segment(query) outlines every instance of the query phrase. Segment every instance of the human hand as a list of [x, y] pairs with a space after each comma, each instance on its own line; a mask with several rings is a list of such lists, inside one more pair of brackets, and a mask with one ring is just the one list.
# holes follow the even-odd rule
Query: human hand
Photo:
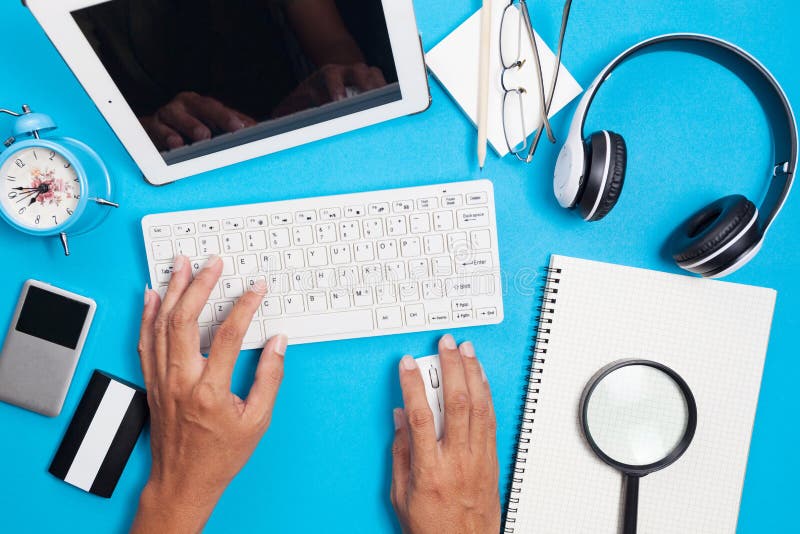
[[341, 100], [347, 97], [346, 88], [353, 87], [363, 92], [385, 86], [386, 82], [380, 69], [376, 67], [368, 67], [364, 62], [344, 65], [338, 64], [329, 64], [325, 65], [305, 80], [296, 88], [273, 110], [272, 115], [278, 117], [327, 103]]
[[471, 343], [465, 341], [458, 349], [452, 336], [448, 334], [439, 341], [439, 350], [445, 411], [443, 439], [436, 441], [433, 415], [428, 405], [422, 376], [412, 356], [403, 356], [399, 370], [405, 408], [394, 410], [395, 428], [391, 499], [404, 532], [408, 534], [465, 534], [470, 533], [497, 534], [500, 530], [499, 470], [496, 447], [496, 421], [488, 382]]
[[174, 271], [162, 302], [156, 291], [147, 290], [138, 346], [150, 410], [152, 462], [150, 477], [143, 491], [132, 532], [199, 532], [228, 484], [246, 463], [269, 425], [274, 404], [283, 373], [283, 360], [287, 342], [286, 336], [280, 335], [271, 338], [263, 349], [248, 396], [244, 401], [230, 391], [232, 373], [247, 329], [266, 292], [266, 284], [258, 283], [238, 300], [229, 316], [215, 334], [207, 360], [200, 352], [198, 318], [223, 268], [220, 257], [212, 256], [192, 280], [189, 259], [179, 255], [174, 262]]
[[160, 150], [167, 150], [184, 146], [187, 139], [191, 142], [212, 138], [212, 128], [218, 131], [231, 132], [257, 124], [253, 118], [226, 106], [216, 99], [188, 91], [179, 93], [168, 103], [151, 115], [139, 118], [143, 127]]

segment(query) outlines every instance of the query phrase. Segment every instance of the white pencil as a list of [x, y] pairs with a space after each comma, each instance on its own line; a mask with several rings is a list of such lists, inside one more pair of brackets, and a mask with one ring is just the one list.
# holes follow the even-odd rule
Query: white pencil
[[484, 166], [487, 152], [488, 108], [489, 86], [489, 69], [491, 42], [491, 0], [483, 0], [481, 12], [481, 31], [479, 65], [479, 82], [478, 123], [478, 147], [477, 149], [479, 165], [482, 171]]

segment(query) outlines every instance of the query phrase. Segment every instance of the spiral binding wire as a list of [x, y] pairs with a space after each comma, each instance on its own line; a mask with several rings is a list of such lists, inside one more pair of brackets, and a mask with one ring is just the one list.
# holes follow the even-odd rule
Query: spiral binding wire
[[514, 453], [513, 467], [508, 485], [507, 496], [508, 505], [505, 514], [503, 532], [507, 534], [514, 534], [519, 501], [526, 470], [527, 456], [530, 447], [539, 389], [546, 359], [548, 345], [558, 292], [557, 286], [561, 281], [562, 268], [546, 267], [545, 271], [544, 285], [540, 289], [541, 294], [537, 296], [537, 319], [533, 329], [532, 345], [529, 358], [525, 368], [528, 378], [522, 398], [520, 422], [517, 427], [517, 440]]

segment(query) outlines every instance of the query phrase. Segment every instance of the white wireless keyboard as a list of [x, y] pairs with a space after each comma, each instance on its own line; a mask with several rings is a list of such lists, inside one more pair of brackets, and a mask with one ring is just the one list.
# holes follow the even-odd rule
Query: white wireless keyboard
[[237, 298], [258, 279], [266, 280], [269, 290], [245, 337], [244, 348], [260, 348], [272, 334], [286, 333], [291, 344], [499, 323], [504, 319], [493, 191], [491, 181], [483, 180], [428, 186], [148, 215], [141, 220], [152, 287], [165, 291], [171, 275], [174, 255], [181, 254], [191, 258], [193, 273], [201, 268], [206, 257], [217, 253], [224, 262], [223, 275], [199, 318], [201, 347], [207, 349], [219, 324], [228, 316]]

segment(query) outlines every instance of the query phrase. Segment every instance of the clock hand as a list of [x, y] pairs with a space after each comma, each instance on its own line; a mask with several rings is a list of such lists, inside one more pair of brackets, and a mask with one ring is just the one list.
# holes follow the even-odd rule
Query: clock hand
[[34, 201], [39, 194], [38, 190], [33, 190], [35, 191], [30, 191], [22, 194], [18, 200], [16, 202], [18, 203], [29, 198], [35, 193], [36, 196], [33, 199]]

